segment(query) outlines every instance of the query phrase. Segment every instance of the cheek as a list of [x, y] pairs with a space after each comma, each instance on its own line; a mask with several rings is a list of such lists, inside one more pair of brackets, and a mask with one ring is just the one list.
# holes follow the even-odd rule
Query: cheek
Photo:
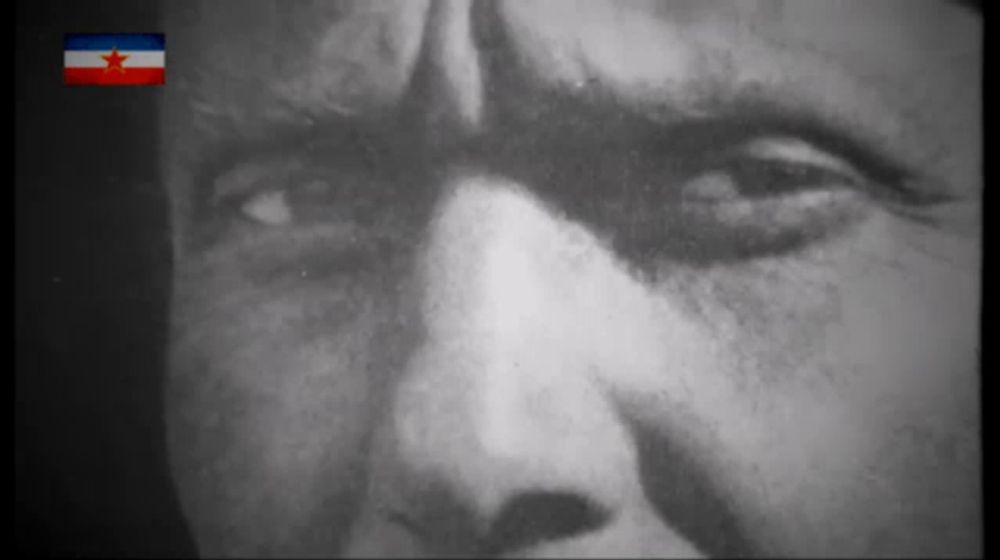
[[[790, 551], [946, 550], [974, 538], [978, 447], [977, 371], [978, 261], [962, 248], [972, 242], [950, 241], [943, 234], [922, 232], [893, 218], [879, 215], [839, 241], [793, 257], [707, 270], [674, 270], [662, 274], [657, 298], [680, 312], [660, 315], [660, 344], [650, 344], [650, 354], [669, 346], [676, 357], [681, 344], [702, 357], [681, 366], [665, 352], [653, 375], [618, 380], [629, 406], [661, 441], [654, 443], [671, 454], [681, 447], [696, 457], [706, 483], [725, 492], [745, 531], [761, 550]], [[680, 321], [689, 326], [684, 341], [668, 335]]]
[[886, 221], [878, 233], [881, 239], [896, 240], [894, 251], [883, 256], [882, 265], [856, 266], [844, 273], [844, 335], [840, 338], [847, 366], [858, 372], [850, 394], [854, 412], [864, 423], [870, 453], [864, 457], [871, 493], [896, 498], [869, 509], [885, 516], [899, 531], [882, 534], [887, 541], [908, 539], [912, 546], [923, 545], [925, 550], [973, 549], [978, 538], [979, 470], [979, 257], [972, 242], [931, 235], [912, 226]]
[[[869, 398], [887, 404], [892, 400], [918, 408], [925, 417], [929, 411], [957, 411], [970, 403], [965, 402], [977, 390], [976, 367], [979, 333], [979, 256], [968, 249], [971, 244], [939, 236], [928, 235], [914, 226], [886, 222], [871, 234], [871, 252], [842, 267], [845, 333], [843, 344], [850, 347], [849, 362], [868, 371], [865, 383]], [[897, 240], [892, 246], [879, 247], [878, 239]]]
[[336, 549], [341, 529], [348, 523], [364, 483], [364, 462], [375, 411], [380, 410], [380, 383], [409, 343], [396, 299], [400, 285], [387, 282], [376, 272], [353, 279], [288, 274], [262, 282], [232, 263], [223, 266], [205, 266], [179, 275], [175, 292], [173, 348], [168, 400], [171, 460], [185, 511], [205, 552], [249, 554], [287, 550], [323, 552]]

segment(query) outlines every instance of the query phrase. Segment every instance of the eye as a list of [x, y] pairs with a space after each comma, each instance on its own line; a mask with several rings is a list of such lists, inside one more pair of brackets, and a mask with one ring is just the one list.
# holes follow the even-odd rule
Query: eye
[[206, 198], [200, 208], [201, 242], [203, 247], [219, 247], [235, 243], [269, 243], [290, 245], [287, 240], [304, 238], [321, 239], [325, 248], [338, 247], [352, 250], [400, 243], [414, 239], [410, 233], [423, 217], [429, 199], [421, 189], [421, 175], [384, 160], [370, 160], [355, 156], [356, 151], [331, 149], [314, 153], [307, 150], [294, 154], [262, 155], [240, 161], [216, 174], [206, 190]]
[[307, 160], [293, 157], [275, 157], [240, 163], [214, 180], [209, 206], [216, 215], [265, 228], [279, 228], [308, 225], [316, 222], [329, 223], [353, 224], [365, 219], [372, 201], [379, 193], [379, 179], [368, 172], [343, 165], [317, 165]]
[[280, 190], [269, 190], [252, 196], [246, 201], [242, 203], [240, 210], [247, 217], [259, 223], [272, 226], [287, 225], [294, 219], [287, 200], [287, 192]]
[[708, 158], [702, 165], [704, 171], [697, 173], [684, 184], [682, 194], [685, 201], [693, 203], [719, 203], [743, 198], [748, 199], [773, 198], [805, 191], [814, 191], [832, 188], [859, 187], [866, 181], [861, 173], [844, 160], [825, 153], [800, 140], [778, 138], [754, 140], [717, 158]]
[[753, 139], [734, 148], [700, 158], [691, 158], [660, 173], [644, 173], [641, 178], [640, 196], [628, 208], [639, 227], [632, 225], [616, 241], [623, 249], [647, 258], [666, 257], [678, 260], [703, 261], [749, 258], [788, 252], [834, 233], [856, 221], [865, 211], [865, 192], [870, 182], [863, 173], [848, 161], [796, 138], [765, 137]]
[[347, 217], [344, 213], [357, 205], [357, 201], [344, 200], [342, 190], [327, 180], [313, 178], [303, 179], [296, 177], [288, 177], [285, 185], [268, 188], [251, 193], [238, 201], [238, 211], [243, 218], [262, 226], [280, 227], [303, 223], [321, 217], [328, 220], [343, 219]]

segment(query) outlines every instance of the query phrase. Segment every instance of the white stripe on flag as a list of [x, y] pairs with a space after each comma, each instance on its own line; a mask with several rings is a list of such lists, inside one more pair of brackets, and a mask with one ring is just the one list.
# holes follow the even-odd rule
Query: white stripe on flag
[[[109, 64], [100, 55], [108, 55], [111, 51], [79, 51], [64, 51], [64, 63], [66, 68], [103, 68]], [[129, 57], [122, 64], [123, 68], [132, 67], [137, 68], [161, 68], [165, 66], [165, 60], [164, 51], [118, 51], [120, 55]]]

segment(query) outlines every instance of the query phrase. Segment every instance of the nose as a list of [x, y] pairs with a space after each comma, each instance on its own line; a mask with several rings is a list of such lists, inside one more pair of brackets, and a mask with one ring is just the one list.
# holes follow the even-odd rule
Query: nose
[[[599, 242], [571, 224], [560, 220], [517, 185], [490, 177], [463, 176], [452, 181], [434, 219], [420, 258], [421, 314], [425, 335], [394, 386], [375, 439], [367, 498], [346, 554], [353, 556], [540, 554], [582, 542], [612, 543], [611, 553], [636, 555], [616, 526], [647, 527], [646, 542], [670, 542], [681, 555], [695, 552], [653, 520], [643, 497], [633, 440], [600, 379], [609, 366], [604, 360], [600, 288], [609, 286], [606, 255]], [[670, 548], [658, 547], [657, 554], [669, 553]]]

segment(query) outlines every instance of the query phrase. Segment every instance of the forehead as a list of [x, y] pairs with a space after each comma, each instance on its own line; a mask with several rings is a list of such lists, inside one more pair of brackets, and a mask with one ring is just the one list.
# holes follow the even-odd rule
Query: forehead
[[[617, 2], [552, 0], [542, 3], [509, 0], [493, 2], [478, 10], [496, 17], [471, 16], [474, 35], [503, 33], [515, 52], [542, 44], [569, 64], [576, 53], [598, 58], [623, 49], [633, 56], [626, 66], [668, 65], [694, 44], [704, 50], [745, 47], [774, 52], [791, 51], [819, 55], [855, 74], [872, 75], [897, 84], [946, 82], [930, 76], [973, 78], [977, 73], [981, 23], [975, 15], [957, 5], [936, 0], [882, 0], [875, 2], [832, 0], [822, 2], [675, 0]], [[187, 4], [168, 9], [173, 77], [189, 93], [195, 93], [207, 113], [239, 112], [242, 118], [254, 118], [251, 106], [266, 109], [259, 119], [292, 118], [285, 113], [319, 113], [332, 110], [355, 112], [373, 110], [395, 101], [406, 86], [435, 15], [442, 15], [427, 0], [367, 1], [250, 0]]]
[[362, 119], [391, 112], [412, 86], [414, 74], [436, 36], [444, 36], [445, 51], [478, 50], [455, 56], [456, 64], [477, 64], [487, 68], [475, 79], [489, 83], [489, 72], [520, 73], [544, 91], [569, 90], [594, 83], [613, 93], [615, 99], [655, 110], [659, 105], [699, 112], [706, 99], [721, 102], [749, 91], [771, 103], [805, 106], [846, 122], [914, 162], [935, 160], [938, 174], [966, 183], [976, 183], [970, 171], [979, 169], [981, 18], [958, 5], [934, 0], [827, 1], [819, 2], [678, 0], [613, 2], [553, 0], [538, 2], [508, 0], [485, 3], [451, 1], [447, 9], [428, 0], [372, 1], [251, 0], [181, 4], [168, 9], [170, 83], [163, 122], [169, 165], [201, 158], [230, 141], [268, 138], [278, 129], [303, 129], [320, 125], [332, 117]]

